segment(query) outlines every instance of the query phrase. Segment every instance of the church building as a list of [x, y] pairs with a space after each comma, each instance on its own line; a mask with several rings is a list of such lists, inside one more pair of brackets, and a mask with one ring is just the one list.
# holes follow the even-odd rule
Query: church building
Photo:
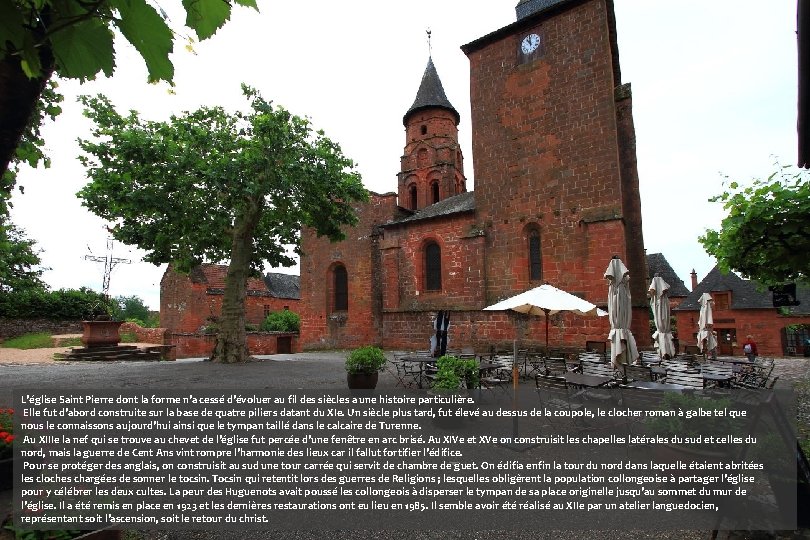
[[[358, 206], [359, 224], [347, 232], [345, 241], [334, 243], [303, 230], [300, 284], [302, 325], [299, 345], [304, 349], [345, 348], [374, 344], [390, 349], [426, 350], [436, 311], [450, 310], [450, 348], [473, 347], [479, 350], [510, 345], [515, 338], [525, 347], [542, 346], [546, 341], [544, 319], [507, 312], [483, 312], [482, 308], [546, 282], [601, 306], [606, 306], [607, 284], [603, 276], [612, 255], [618, 255], [630, 271], [634, 307], [632, 330], [640, 346], [649, 346], [647, 286], [630, 85], [622, 85], [612, 0], [523, 0], [516, 6], [517, 21], [460, 47], [470, 61], [472, 159], [476, 176], [474, 190], [470, 190], [458, 137], [460, 114], [447, 98], [433, 60], [429, 58], [412, 106], [403, 105], [404, 145], [395, 193], [372, 194], [369, 202]], [[607, 317], [589, 318], [566, 314], [550, 318], [550, 346], [583, 347], [588, 340], [605, 340], [610, 327]]]

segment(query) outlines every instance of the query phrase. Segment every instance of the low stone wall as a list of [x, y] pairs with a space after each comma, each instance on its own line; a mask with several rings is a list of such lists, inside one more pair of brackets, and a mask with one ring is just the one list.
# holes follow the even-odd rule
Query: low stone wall
[[82, 334], [82, 321], [65, 321], [46, 319], [14, 319], [0, 318], [0, 340], [8, 339], [29, 333], [42, 332], [46, 332], [50, 334]]
[[[247, 343], [250, 354], [261, 355], [269, 355], [299, 352], [299, 337], [298, 333], [274, 332], [247, 332]], [[174, 358], [186, 358], [209, 357], [214, 348], [217, 337], [213, 334], [170, 333], [167, 338], [167, 344], [175, 345], [172, 352]]]
[[120, 333], [131, 333], [136, 335], [138, 342], [159, 344], [161, 345], [169, 343], [170, 333], [168, 329], [164, 328], [144, 328], [135, 323], [129, 322], [124, 322], [120, 328]]

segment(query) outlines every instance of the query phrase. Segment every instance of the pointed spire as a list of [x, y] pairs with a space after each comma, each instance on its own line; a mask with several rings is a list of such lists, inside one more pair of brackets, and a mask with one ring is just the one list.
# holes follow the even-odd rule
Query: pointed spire
[[422, 78], [421, 83], [414, 102], [403, 117], [403, 124], [407, 126], [408, 120], [413, 113], [430, 108], [440, 108], [445, 109], [453, 113], [457, 125], [460, 120], [460, 115], [452, 105], [447, 98], [431, 57], [429, 57], [428, 63]]

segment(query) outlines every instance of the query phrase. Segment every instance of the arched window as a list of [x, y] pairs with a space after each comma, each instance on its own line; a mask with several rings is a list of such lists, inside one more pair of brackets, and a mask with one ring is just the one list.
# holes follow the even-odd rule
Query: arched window
[[542, 270], [541, 247], [539, 230], [533, 228], [528, 231], [529, 272], [529, 277], [531, 281], [538, 281], [542, 279]]
[[431, 242], [425, 246], [425, 289], [429, 291], [441, 291], [441, 250], [438, 244]]
[[334, 286], [333, 311], [348, 311], [348, 278], [345, 266], [341, 265], [337, 265], [333, 271]]
[[411, 184], [408, 189], [409, 193], [410, 205], [410, 209], [415, 211], [417, 208], [418, 199], [417, 198], [417, 188], [415, 184]]
[[440, 201], [440, 194], [439, 185], [438, 181], [435, 181], [431, 183], [431, 193], [432, 203], [436, 203]]

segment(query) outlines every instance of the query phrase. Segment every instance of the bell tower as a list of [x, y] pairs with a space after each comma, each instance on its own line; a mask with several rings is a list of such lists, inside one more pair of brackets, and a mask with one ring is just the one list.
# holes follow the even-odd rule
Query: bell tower
[[431, 58], [429, 58], [416, 98], [403, 117], [406, 134], [406, 142], [401, 160], [401, 170], [398, 176], [398, 188], [399, 206], [415, 211], [455, 195], [466, 192], [466, 179], [463, 172], [463, 159], [458, 139], [458, 126], [460, 115], [446, 97], [443, 87]]

